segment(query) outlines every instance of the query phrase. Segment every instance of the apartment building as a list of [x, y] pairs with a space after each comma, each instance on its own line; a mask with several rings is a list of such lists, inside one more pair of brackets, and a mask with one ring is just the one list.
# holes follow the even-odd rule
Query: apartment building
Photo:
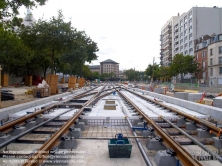
[[108, 59], [99, 63], [101, 64], [99, 65], [90, 65], [89, 68], [91, 72], [99, 72], [99, 74], [108, 73], [114, 72], [113, 73], [117, 76], [115, 77], [119, 77], [119, 63], [116, 62], [110, 59]]
[[179, 20], [179, 16], [172, 16], [167, 22], [161, 29], [161, 33], [160, 38], [161, 43], [160, 60], [161, 60], [160, 62], [162, 66], [169, 66], [172, 60], [172, 50], [174, 50], [174, 45], [172, 43], [172, 39], [174, 38], [174, 34], [172, 28], [174, 24], [174, 23], [178, 18]]
[[119, 77], [119, 63], [116, 62], [110, 59], [107, 59], [107, 60], [100, 62], [100, 70], [101, 74], [104, 73], [109, 73], [113, 72], [116, 76], [117, 77]]
[[[194, 40], [199, 38], [206, 34], [221, 34], [222, 32], [222, 8], [219, 8], [215, 6], [213, 7], [192, 7], [188, 12], [184, 13], [180, 16], [179, 16], [174, 20], [172, 22], [172, 37], [171, 35], [172, 45], [171, 47], [172, 51], [172, 58], [168, 58], [168, 63], [166, 60], [166, 54], [160, 57], [161, 65], [170, 65], [173, 57], [177, 54], [192, 55], [194, 55]], [[162, 47], [166, 41], [165, 42], [163, 37], [161, 40], [161, 49], [162, 49], [166, 50]], [[162, 29], [163, 30], [166, 25], [165, 24], [161, 30], [161, 36], [163, 33]]]
[[209, 46], [208, 47], [208, 64], [209, 82], [209, 86], [220, 87], [222, 86], [222, 34], [218, 35], [216, 35], [212, 37], [211, 37]]
[[208, 85], [208, 46], [210, 43], [210, 39], [211, 37], [207, 35], [204, 36], [200, 38], [195, 40], [194, 43], [194, 53], [196, 60], [196, 61], [199, 65], [198, 66], [199, 72], [195, 74], [195, 76], [199, 81], [200, 84], [204, 84]]

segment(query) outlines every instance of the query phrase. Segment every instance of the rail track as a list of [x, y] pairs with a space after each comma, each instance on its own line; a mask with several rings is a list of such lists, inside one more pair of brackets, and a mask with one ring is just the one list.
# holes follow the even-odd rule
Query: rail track
[[[134, 132], [134, 136], [127, 136], [131, 139], [135, 138], [136, 142], [145, 161], [146, 165], [152, 165], [147, 156], [139, 140], [144, 138], [158, 142], [166, 149], [166, 153], [176, 159], [182, 165], [203, 165], [200, 160], [206, 160], [206, 155], [194, 156], [187, 149], [183, 143], [197, 145], [207, 153], [208, 160], [218, 160], [222, 162], [221, 156], [207, 147], [206, 145], [213, 145], [214, 143], [211, 138], [198, 138], [196, 128], [198, 128], [208, 133], [212, 136], [214, 135], [219, 139], [221, 139], [221, 129], [217, 127], [213, 124], [205, 120], [192, 115], [173, 107], [163, 103], [162, 101], [142, 95], [132, 90], [118, 86], [113, 86], [113, 88], [107, 88], [107, 86], [101, 87], [94, 87], [80, 94], [62, 100], [55, 104], [50, 105], [40, 110], [9, 122], [0, 127], [0, 148], [5, 148], [4, 153], [0, 153], [1, 158], [5, 155], [11, 155], [7, 146], [14, 142], [17, 143], [27, 143], [33, 146], [32, 152], [20, 153], [13, 154], [19, 158], [24, 159], [23, 166], [32, 166], [43, 165], [49, 161], [53, 162], [53, 155], [58, 153], [58, 149], [75, 149], [73, 132], [75, 131], [75, 127], [81, 128], [79, 123], [83, 122], [87, 123], [82, 117], [86, 109], [89, 109], [95, 105], [99, 101], [105, 97], [110, 95], [115, 91], [122, 98], [126, 105], [134, 111], [134, 116], [139, 118], [135, 120], [133, 127], [128, 116], [125, 117], [129, 124], [129, 128]], [[154, 109], [156, 108], [160, 109], [173, 115], [173, 118], [166, 117]], [[141, 104], [156, 115], [157, 118], [153, 118], [141, 108]], [[91, 139], [106, 140], [110, 137], [79, 137], [79, 139]], [[185, 130], [185, 124], [187, 122], [196, 127], [194, 130]], [[71, 118], [67, 119], [58, 118], [67, 114], [72, 114]], [[78, 101], [84, 101], [83, 103], [75, 104], [71, 102], [75, 100]], [[142, 125], [137, 122], [143, 122], [143, 127], [138, 127], [135, 125]], [[69, 152], [65, 152], [63, 155], [68, 155]], [[55, 111], [56, 115], [50, 117]], [[44, 114], [45, 119], [42, 118], [41, 114]], [[125, 116], [127, 113], [123, 110], [122, 110]], [[141, 134], [142, 128], [142, 136], [136, 136]], [[34, 121], [38, 121], [38, 123], [33, 123]], [[142, 101], [146, 101], [145, 105]], [[66, 146], [66, 142], [70, 142]], [[81, 99], [86, 97], [88, 99]], [[30, 126], [26, 124], [33, 124]]]
[[[176, 155], [179, 160], [185, 165], [203, 165], [197, 160], [204, 160], [204, 157], [196, 157], [195, 159], [191, 152], [189, 152], [181, 146], [181, 141], [175, 140], [175, 136], [170, 135], [173, 128], [177, 131], [177, 135], [183, 134], [187, 138], [191, 140], [190, 144], [195, 144], [202, 148], [206, 153], [211, 156], [205, 157], [209, 160], [219, 160], [219, 162], [222, 162], [222, 159], [220, 155], [214, 151], [210, 150], [209, 148], [205, 146], [206, 144], [211, 145], [214, 143], [211, 141], [201, 141], [189, 134], [198, 134], [193, 131], [188, 131], [188, 134], [174, 123], [177, 121], [169, 120], [156, 112], [158, 115], [160, 120], [153, 120], [136, 105], [136, 104], [120, 91], [119, 92], [120, 94], [125, 101], [131, 106], [132, 106], [135, 111], [140, 118], [142, 120], [148, 124], [148, 130], [154, 133], [158, 140], [163, 141], [164, 145], [171, 150], [169, 150], [172, 155]], [[163, 109], [167, 110], [168, 112], [172, 112], [178, 115], [178, 119], [186, 120], [186, 121], [190, 122], [200, 128], [211, 134], [213, 134], [221, 140], [221, 128], [216, 127], [215, 125], [203, 119], [198, 118], [190, 115], [178, 109], [173, 108], [166, 105], [156, 99], [152, 99], [140, 94], [135, 92], [135, 91], [124, 88], [124, 90], [133, 94], [144, 100], [148, 101], [149, 105], [154, 105]], [[170, 128], [171, 130], [166, 130]], [[180, 126], [183, 127], [185, 126]]]
[[[61, 140], [67, 138], [66, 134], [71, 130], [73, 130], [75, 125], [80, 118], [83, 113], [84, 108], [97, 101], [103, 96], [108, 95], [112, 92], [99, 96], [100, 94], [104, 92], [105, 86], [97, 92], [90, 92], [99, 87], [92, 88], [82, 93], [58, 102], [58, 103], [48, 106], [45, 108], [38, 111], [34, 111], [31, 113], [21, 118], [16, 119], [11, 121], [0, 127], [1, 136], [1, 140], [0, 147], [1, 148], [5, 147], [6, 151], [3, 155], [2, 153], [1, 156], [10, 155], [10, 153], [7, 153], [7, 145], [13, 142], [21, 142], [38, 143], [44, 143], [41, 150], [46, 150], [43, 152], [49, 152], [55, 145], [59, 144]], [[76, 108], [67, 108], [57, 115], [52, 118], [45, 120], [40, 116], [43, 114], [48, 114], [52, 113], [58, 109], [59, 109], [60, 105], [64, 105], [68, 106], [73, 99], [79, 99], [87, 96], [92, 96], [91, 99], [84, 103], [82, 107], [77, 111], [75, 111], [74, 115], [71, 119], [67, 120], [58, 120], [57, 118], [62, 115], [69, 112], [74, 110]], [[52, 130], [48, 131], [42, 133], [50, 133], [50, 139], [45, 143], [45, 137], [37, 138], [33, 138], [28, 140], [26, 139], [22, 141], [20, 139], [21, 137], [26, 138], [25, 135], [33, 135], [29, 133], [36, 133], [37, 130], [44, 126], [50, 126]], [[26, 128], [28, 123], [39, 121], [37, 120], [42, 119], [38, 123], [34, 123], [31, 127]], [[16, 156], [30, 156], [30, 154], [25, 154], [17, 153]], [[34, 154], [38, 156], [41, 151]], [[26, 164], [32, 164], [34, 162], [27, 162]], [[33, 159], [31, 156], [30, 160], [32, 161]], [[111, 89], [105, 89], [110, 91]], [[38, 162], [40, 162], [37, 157]], [[34, 159], [36, 160], [36, 156]]]

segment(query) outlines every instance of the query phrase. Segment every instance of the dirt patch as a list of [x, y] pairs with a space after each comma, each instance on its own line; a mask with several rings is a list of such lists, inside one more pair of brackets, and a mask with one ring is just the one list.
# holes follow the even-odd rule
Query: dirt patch
[[34, 98], [32, 94], [19, 94], [14, 96], [15, 98], [16, 99], [12, 100], [1, 101], [1, 106], [0, 108], [4, 108], [20, 104], [32, 101], [37, 100], [37, 98]]

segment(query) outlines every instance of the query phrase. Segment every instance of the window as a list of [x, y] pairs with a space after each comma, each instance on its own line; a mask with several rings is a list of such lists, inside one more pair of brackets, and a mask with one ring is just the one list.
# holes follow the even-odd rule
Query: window
[[205, 66], [205, 62], [202, 62], [202, 67], [204, 70]]
[[193, 46], [192, 45], [192, 41], [189, 42], [189, 47]]
[[187, 34], [187, 30], [184, 31], [184, 36], [188, 35]]
[[183, 27], [180, 27], [180, 31], [182, 32], [183, 31]]
[[189, 33], [192, 33], [192, 26], [190, 26], [189, 29]]
[[210, 76], [213, 76], [213, 68], [210, 68]]
[[189, 15], [189, 19], [193, 18], [192, 17], [192, 12], [190, 12]]
[[192, 53], [193, 49], [194, 48], [190, 48], [189, 51], [189, 53]]
[[210, 65], [213, 65], [213, 58], [210, 58]]
[[180, 41], [181, 45], [183, 43], [183, 39], [181, 39]]
[[186, 24], [187, 20], [187, 16], [184, 17], [184, 21]]
[[222, 74], [222, 67], [219, 67], [219, 74]]
[[191, 41], [192, 37], [192, 34], [193, 33], [189, 34], [189, 38]]
[[213, 49], [210, 49], [210, 56], [213, 56]]
[[203, 80], [206, 76], [206, 73], [204, 71], [202, 74], [202, 75]]
[[189, 54], [188, 53], [187, 49], [185, 52], [185, 55]]
[[205, 58], [205, 51], [202, 51], [202, 58]]
[[196, 54], [196, 60], [198, 60], [198, 54]]
[[219, 60], [219, 64], [222, 64], [222, 57], [219, 57], [218, 60]]
[[218, 36], [213, 36], [215, 37], [211, 37], [211, 43], [213, 43], [218, 41]]
[[219, 35], [219, 41], [222, 41], [222, 35]]
[[183, 24], [183, 20], [180, 21], [180, 26], [184, 25]]
[[220, 46], [219, 49], [219, 54], [222, 54], [222, 46]]

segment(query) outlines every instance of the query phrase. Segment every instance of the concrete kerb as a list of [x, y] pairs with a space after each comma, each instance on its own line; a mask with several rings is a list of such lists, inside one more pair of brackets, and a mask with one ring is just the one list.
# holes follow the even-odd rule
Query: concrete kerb
[[52, 96], [51, 96], [44, 98], [43, 98], [33, 101], [21, 104], [9, 107], [1, 109], [0, 110], [0, 115], [1, 119], [7, 119], [9, 114], [11, 114], [27, 109], [31, 107], [33, 107], [43, 104], [45, 104], [52, 101], [62, 97], [67, 96], [72, 94], [71, 92], [68, 92], [60, 94]]
[[220, 108], [210, 106], [196, 103], [194, 102], [184, 100], [172, 97], [163, 95], [162, 94], [158, 94], [153, 92], [146, 91], [145, 95], [146, 94], [155, 98], [157, 98], [165, 101], [169, 103], [175, 104], [182, 107], [189, 109], [196, 112], [211, 116], [212, 117], [219, 120], [222, 119], [222, 109]]

